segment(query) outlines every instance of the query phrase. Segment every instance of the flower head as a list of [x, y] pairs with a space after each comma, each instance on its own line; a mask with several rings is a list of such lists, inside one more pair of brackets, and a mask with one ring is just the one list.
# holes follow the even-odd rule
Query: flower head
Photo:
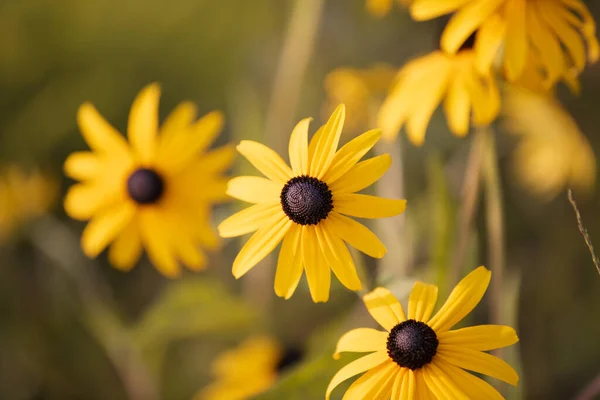
[[78, 124], [92, 152], [78, 152], [69, 156], [64, 165], [66, 175], [82, 182], [71, 187], [65, 199], [65, 210], [71, 217], [82, 220], [92, 219], [84, 230], [81, 241], [83, 250], [88, 257], [95, 257], [110, 244], [109, 259], [118, 269], [129, 270], [134, 266], [144, 247], [157, 270], [172, 278], [180, 273], [179, 261], [194, 270], [202, 269], [206, 263], [206, 256], [199, 247], [214, 248], [218, 245], [218, 238], [210, 226], [211, 205], [226, 199], [225, 192], [226, 180], [220, 175], [231, 163], [234, 153], [230, 147], [223, 147], [206, 152], [222, 128], [223, 118], [220, 112], [212, 112], [196, 121], [196, 108], [190, 103], [181, 103], [170, 115], [159, 130], [158, 109], [160, 90], [156, 83], [144, 88], [135, 99], [129, 116], [128, 141], [100, 116], [92, 104], [84, 103], [78, 111]]
[[379, 288], [364, 296], [364, 302], [370, 314], [386, 331], [362, 327], [348, 332], [338, 341], [335, 358], [342, 352], [364, 352], [369, 354], [343, 367], [332, 379], [326, 393], [327, 400], [335, 388], [342, 382], [356, 375], [366, 372], [349, 387], [344, 399], [372, 399], [376, 398], [397, 400], [404, 399], [502, 399], [501, 395], [488, 383], [465, 370], [493, 377], [514, 385], [518, 382], [518, 375], [506, 362], [485, 352], [515, 344], [518, 340], [515, 330], [507, 326], [483, 325], [450, 330], [474, 309], [483, 296], [490, 282], [491, 272], [483, 267], [479, 267], [460, 281], [439, 311], [432, 317], [437, 298], [438, 287], [417, 281], [410, 295], [407, 315], [398, 301], [387, 289]]
[[265, 336], [258, 336], [247, 339], [236, 348], [223, 353], [213, 362], [212, 371], [215, 381], [197, 394], [193, 400], [246, 400], [269, 389], [277, 380], [280, 375], [301, 361], [304, 352], [292, 347], [285, 349], [275, 339]]
[[381, 218], [400, 214], [405, 210], [406, 200], [387, 199], [356, 193], [377, 181], [392, 163], [388, 154], [358, 162], [380, 138], [381, 134], [378, 130], [369, 131], [352, 140], [336, 152], [345, 118], [345, 108], [341, 104], [334, 112], [327, 123], [308, 141], [309, 117], [298, 123], [291, 134], [289, 149], [291, 168], [272, 150], [262, 144], [250, 141], [242, 141], [237, 148], [266, 178], [250, 176], [236, 177], [229, 182], [227, 194], [254, 205], [228, 218], [219, 225], [218, 230], [222, 237], [233, 237], [255, 232], [242, 248], [233, 263], [233, 276], [240, 278], [271, 252], [283, 239], [275, 279], [275, 291], [278, 296], [291, 298], [305, 270], [312, 298], [316, 302], [328, 301], [329, 296], [331, 268], [343, 285], [352, 290], [360, 290], [361, 286], [354, 263], [345, 242], [373, 257], [381, 258], [386, 252], [385, 246], [368, 228], [346, 216], [365, 218]]
[[450, 130], [457, 136], [462, 137], [468, 133], [471, 121], [471, 114], [475, 125], [487, 125], [495, 119], [500, 109], [500, 99], [495, 79], [490, 73], [482, 74], [477, 71], [474, 64], [475, 55], [472, 49], [464, 49], [453, 55], [438, 51], [411, 61], [400, 70], [395, 84], [379, 111], [378, 119], [385, 138], [394, 139], [404, 124], [409, 138], [414, 145], [422, 145], [425, 139], [425, 133], [431, 117], [439, 104], [444, 100], [444, 108]]
[[12, 165], [2, 168], [0, 175], [0, 242], [6, 241], [19, 227], [26, 222], [42, 215], [52, 206], [56, 199], [58, 190], [58, 186], [56, 182], [44, 174], [35, 170], [30, 172], [26, 172], [19, 167]]
[[444, 51], [451, 53], [457, 52], [464, 41], [477, 30], [475, 44], [476, 64], [481, 71], [489, 71], [503, 46], [502, 62], [507, 80], [514, 81], [521, 76], [530, 57], [538, 61], [549, 84], [553, 84], [572, 68], [582, 71], [587, 61], [594, 62], [600, 57], [600, 49], [595, 33], [595, 22], [585, 4], [579, 0], [467, 0], [461, 1], [413, 0], [410, 9], [413, 18], [420, 20], [428, 20], [445, 14], [454, 13], [441, 38], [441, 46]]

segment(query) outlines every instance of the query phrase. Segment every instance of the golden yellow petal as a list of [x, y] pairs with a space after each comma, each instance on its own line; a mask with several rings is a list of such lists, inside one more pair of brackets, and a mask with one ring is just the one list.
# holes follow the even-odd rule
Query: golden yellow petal
[[296, 125], [292, 132], [289, 143], [289, 157], [294, 176], [307, 175], [309, 171], [308, 164], [308, 133], [309, 125], [312, 119], [313, 118], [305, 118]]
[[123, 230], [117, 237], [109, 248], [109, 260], [112, 265], [123, 271], [128, 271], [132, 269], [140, 258], [142, 251], [142, 247], [138, 224], [135, 217]]
[[437, 350], [436, 357], [458, 367], [478, 373], [490, 376], [499, 379], [512, 385], [516, 386], [519, 380], [518, 374], [510, 365], [503, 360], [495, 356], [481, 351], [469, 349], [460, 346], [446, 345], [440, 345]]
[[319, 224], [315, 229], [321, 250], [325, 257], [325, 259], [340, 282], [346, 287], [351, 290], [362, 290], [362, 285], [360, 279], [357, 273], [356, 268], [351, 255], [348, 249], [342, 239], [335, 235], [329, 226], [331, 223], [326, 220]]
[[418, 369], [420, 370], [415, 371], [416, 390], [417, 398], [420, 400], [437, 400], [426, 384], [423, 372], [423, 369]]
[[64, 170], [66, 175], [71, 178], [78, 180], [87, 180], [95, 177], [102, 172], [102, 164], [98, 156], [91, 152], [76, 152], [69, 155], [64, 164]]
[[174, 140], [185, 131], [187, 131], [196, 118], [197, 112], [197, 108], [193, 102], [186, 101], [177, 105], [175, 109], [169, 114], [160, 128], [159, 143], [158, 154], [159, 152], [159, 158], [164, 157], [163, 151], [170, 145], [172, 140]]
[[234, 214], [219, 224], [218, 229], [220, 237], [234, 237], [253, 232], [266, 225], [273, 222], [283, 216], [283, 212], [279, 203], [262, 203], [256, 204]]
[[330, 166], [323, 177], [323, 181], [330, 184], [341, 178], [345, 174], [370, 150], [381, 137], [381, 130], [377, 129], [373, 129], [353, 139], [337, 151]]
[[278, 183], [284, 184], [293, 176], [293, 172], [277, 153], [276, 153], [271, 149], [257, 142], [246, 140], [242, 140], [236, 149], [256, 168], [264, 175], [271, 180]]
[[479, 378], [459, 368], [447, 363], [440, 359], [436, 359], [435, 363], [470, 399], [504, 400], [504, 397], [494, 388], [490, 384]]
[[399, 367], [391, 360], [386, 363], [380, 365], [366, 373], [355, 381], [348, 389], [344, 396], [343, 400], [362, 400], [366, 399], [375, 400], [389, 400], [391, 395], [394, 379], [398, 373]]
[[139, 211], [139, 227], [143, 245], [151, 262], [160, 273], [169, 278], [176, 278], [181, 274], [181, 270], [170, 242], [170, 231], [160, 211], [155, 208], [146, 208]]
[[99, 185], [89, 184], [76, 184], [69, 189], [65, 197], [64, 206], [66, 213], [72, 218], [80, 220], [85, 220], [89, 219], [96, 213], [112, 205], [120, 203], [124, 200], [117, 193], [106, 190]]
[[360, 328], [349, 331], [339, 339], [334, 356], [335, 359], [340, 359], [340, 352], [366, 352], [385, 351], [387, 342], [388, 333], [369, 328]]
[[[557, 81], [563, 75], [567, 65], [562, 48], [558, 40], [543, 21], [540, 8], [541, 3], [533, 2], [527, 6], [531, 9], [527, 14], [527, 32], [534, 48], [530, 50], [536, 59], [537, 57], [544, 67], [547, 74], [547, 80], [550, 85]], [[525, 80], [527, 75], [526, 74], [520, 79]]]
[[390, 361], [387, 351], [382, 351], [373, 353], [360, 358], [348, 364], [339, 370], [330, 382], [326, 391], [326, 400], [329, 400], [332, 392], [339, 384], [354, 376], [376, 367], [382, 364]]
[[127, 143], [122, 135], [103, 118], [92, 104], [85, 103], [79, 107], [77, 115], [77, 121], [80, 129], [85, 140], [91, 149], [112, 155], [118, 158], [129, 158], [129, 151]]
[[376, 258], [380, 258], [384, 256], [387, 250], [375, 234], [362, 224], [350, 218], [344, 216], [332, 210], [327, 217], [331, 222], [330, 228], [334, 234], [336, 234], [346, 242], [369, 256]]
[[476, 57], [475, 66], [481, 74], [489, 74], [493, 64], [504, 41], [506, 30], [506, 22], [497, 12], [487, 19], [486, 23], [481, 26], [476, 35], [476, 40], [474, 45], [474, 49]]
[[310, 225], [302, 226], [301, 247], [304, 267], [312, 299], [315, 303], [320, 302], [327, 302], [329, 297], [331, 278], [331, 271], [321, 250], [316, 232], [316, 227]]
[[548, 27], [553, 30], [560, 40], [569, 54], [574, 65], [579, 71], [584, 70], [586, 63], [586, 51], [583, 39], [577, 31], [565, 19], [562, 15], [570, 12], [563, 7], [559, 2], [542, 2], [537, 4], [540, 9], [539, 15], [546, 20]]
[[522, 74], [526, 64], [528, 52], [528, 43], [526, 31], [526, 20], [525, 16], [526, 10], [526, 0], [507, 0], [506, 8], [507, 28], [505, 46], [505, 65], [506, 76], [509, 81], [513, 81], [519, 78]]
[[450, 329], [472, 311], [480, 301], [488, 287], [491, 277], [491, 272], [484, 267], [482, 265], [470, 273], [457, 284], [443, 306], [437, 313], [427, 324], [439, 334]]
[[433, 363], [425, 365], [422, 369], [422, 372], [424, 380], [428, 388], [436, 398], [441, 399], [466, 400], [471, 400], [458, 386], [449, 376]]
[[469, 132], [471, 111], [470, 106], [470, 98], [469, 93], [465, 85], [461, 79], [456, 78], [451, 81], [448, 87], [448, 92], [444, 103], [444, 107], [449, 128], [451, 132], [460, 137], [464, 136]]
[[160, 88], [158, 84], [152, 83], [143, 88], [137, 96], [133, 103], [129, 116], [128, 125], [128, 135], [129, 141], [138, 161], [146, 165], [151, 162], [156, 155], [158, 126], [158, 110], [160, 94]]
[[279, 244], [292, 225], [291, 221], [282, 215], [279, 219], [272, 223], [264, 226], [254, 233], [242, 248], [233, 262], [232, 271], [233, 275], [237, 280], [263, 259]]
[[293, 224], [283, 240], [282, 246], [279, 254], [274, 284], [274, 289], [277, 296], [289, 299], [294, 293], [298, 285], [302, 275], [303, 270], [303, 266], [301, 246], [301, 236], [302, 230], [300, 225]]
[[339, 179], [328, 185], [332, 193], [340, 194], [345, 193], [351, 193], [359, 191], [373, 184], [379, 180], [391, 166], [392, 160], [389, 154], [383, 154], [358, 163]]
[[410, 7], [410, 12], [413, 19], [417, 21], [422, 21], [436, 18], [455, 11], [461, 8], [466, 4], [468, 4], [470, 0], [414, 0]]
[[316, 178], [321, 179], [324, 175], [331, 164], [338, 146], [345, 118], [345, 106], [341, 103], [333, 113], [323, 128], [323, 131], [315, 145], [314, 155], [311, 159], [309, 170], [310, 171], [309, 175]]
[[403, 374], [400, 389], [400, 394], [399, 399], [404, 400], [411, 400], [422, 399], [421, 394], [417, 389], [415, 372], [409, 369], [405, 369], [405, 373]]
[[406, 399], [406, 396], [402, 396], [402, 390], [406, 391], [408, 389], [407, 385], [403, 385], [404, 376], [410, 370], [406, 368], [398, 368], [398, 371], [394, 379], [391, 395], [391, 400], [412, 400], [412, 398]]
[[273, 203], [278, 202], [283, 188], [283, 184], [266, 179], [266, 178], [250, 176], [243, 176], [241, 177], [236, 177], [230, 180], [227, 186], [227, 193], [228, 195], [243, 201], [251, 203]]
[[83, 231], [81, 239], [81, 243], [83, 251], [88, 257], [94, 258], [116, 238], [131, 221], [137, 208], [129, 201], [108, 209], [101, 214], [93, 218]]
[[437, 300], [438, 290], [437, 286], [420, 282], [416, 282], [411, 292], [408, 305], [408, 319], [412, 319], [419, 321], [427, 322], [431, 316]]
[[519, 340], [515, 331], [512, 327], [497, 325], [480, 325], [443, 332], [437, 335], [440, 345], [448, 345], [482, 351], [492, 350], [509, 346], [518, 342]]
[[334, 194], [333, 204], [335, 212], [360, 218], [384, 218], [398, 215], [404, 212], [406, 208], [406, 200], [389, 199], [368, 195], [352, 193]]
[[217, 148], [206, 153], [200, 158], [192, 163], [189, 167], [198, 173], [206, 175], [206, 174], [221, 173], [225, 170], [231, 167], [231, 166], [236, 154], [234, 146], [226, 145]]
[[407, 319], [401, 305], [395, 296], [389, 291], [389, 290], [379, 287], [362, 297], [367, 309], [373, 318], [384, 328], [389, 332], [395, 326]]

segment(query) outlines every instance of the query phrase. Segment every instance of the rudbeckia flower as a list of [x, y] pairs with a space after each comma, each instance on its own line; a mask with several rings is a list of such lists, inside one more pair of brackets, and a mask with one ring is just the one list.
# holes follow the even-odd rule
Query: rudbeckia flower
[[22, 225], [42, 215], [52, 206], [56, 199], [58, 190], [57, 183], [49, 177], [42, 173], [36, 170], [29, 172], [24, 171], [19, 167], [12, 165], [1, 168], [0, 176], [0, 243], [8, 240], [15, 231]]
[[457, 52], [464, 41], [477, 30], [475, 48], [478, 68], [482, 71], [489, 70], [503, 45], [502, 59], [507, 80], [513, 81], [519, 78], [523, 72], [530, 56], [534, 58], [542, 65], [543, 71], [551, 85], [573, 67], [580, 71], [585, 67], [586, 61], [593, 62], [597, 61], [600, 51], [595, 32], [595, 22], [588, 9], [581, 0], [463, 0], [459, 1], [439, 0], [414, 0], [410, 8], [413, 18], [417, 20], [426, 20], [450, 13], [455, 13], [446, 27], [441, 39], [441, 46], [444, 51], [451, 53]]
[[542, 200], [551, 200], [568, 186], [584, 193], [589, 193], [594, 187], [596, 176], [596, 161], [592, 148], [575, 121], [550, 92], [538, 92], [519, 87], [511, 87], [506, 93], [503, 111], [507, 129], [520, 137], [513, 156], [513, 173], [520, 184]]
[[[394, 0], [367, 0], [366, 5], [368, 12], [375, 16], [379, 18], [385, 16], [390, 12], [394, 2]], [[408, 6], [412, 0], [398, 0], [398, 3], [403, 6]]]
[[468, 275], [457, 285], [436, 315], [431, 317], [437, 299], [438, 287], [417, 281], [410, 295], [407, 315], [398, 301], [387, 289], [379, 288], [364, 296], [364, 302], [370, 314], [386, 331], [362, 328], [349, 331], [339, 340], [334, 358], [339, 358], [340, 352], [358, 352], [371, 353], [346, 365], [333, 377], [326, 392], [326, 399], [329, 400], [332, 391], [342, 382], [356, 375], [366, 372], [351, 385], [344, 396], [344, 400], [379, 399], [403, 400], [418, 399], [503, 399], [499, 392], [484, 380], [465, 371], [466, 370], [496, 378], [513, 385], [517, 384], [519, 379], [515, 370], [502, 360], [485, 352], [514, 344], [519, 340], [514, 330], [508, 326], [490, 325], [475, 326], [452, 330], [454, 326], [472, 311], [482, 298], [490, 282], [491, 272], [483, 267], [479, 267]]
[[363, 218], [381, 218], [397, 215], [405, 211], [406, 201], [389, 199], [354, 193], [371, 185], [381, 177], [392, 163], [388, 154], [358, 162], [380, 138], [381, 132], [377, 130], [368, 131], [349, 142], [336, 152], [345, 118], [345, 106], [339, 105], [327, 123], [308, 141], [309, 117], [298, 123], [291, 134], [289, 149], [291, 168], [273, 151], [262, 144], [250, 141], [242, 141], [237, 148], [266, 178], [252, 176], [236, 177], [229, 182], [227, 194], [254, 205], [228, 218], [219, 225], [218, 230], [222, 237], [234, 237], [256, 231], [243, 247], [233, 262], [233, 276], [240, 278], [271, 252], [282, 241], [274, 284], [276, 294], [287, 299], [292, 296], [305, 269], [313, 302], [325, 302], [329, 299], [330, 267], [343, 285], [352, 290], [361, 290], [361, 284], [353, 261], [345, 242], [373, 257], [381, 258], [387, 249], [370, 230], [347, 216]]
[[280, 376], [301, 361], [303, 352], [295, 348], [284, 349], [275, 339], [265, 336], [258, 336], [247, 339], [236, 348], [219, 355], [212, 365], [212, 374], [215, 380], [212, 384], [203, 389], [195, 396], [193, 400], [245, 400], [264, 392], [272, 386]]
[[395, 84], [379, 111], [378, 120], [385, 139], [391, 140], [395, 138], [402, 126], [406, 124], [406, 132], [411, 142], [418, 146], [423, 144], [427, 127], [431, 117], [438, 105], [444, 100], [444, 108], [450, 131], [460, 138], [468, 133], [471, 121], [476, 125], [487, 125], [495, 119], [500, 109], [500, 99], [496, 81], [491, 73], [481, 74], [474, 66], [475, 55], [473, 49], [464, 49], [456, 54], [447, 54], [441, 51], [437, 51], [409, 62], [400, 70]]
[[65, 199], [65, 210], [73, 219], [91, 220], [82, 234], [81, 243], [84, 253], [90, 257], [95, 257], [110, 244], [109, 259], [114, 266], [125, 271], [134, 267], [144, 247], [151, 261], [164, 276], [174, 277], [180, 274], [180, 261], [192, 270], [205, 268], [206, 256], [199, 246], [212, 249], [218, 245], [218, 239], [210, 224], [211, 204], [225, 200], [226, 180], [220, 175], [231, 163], [234, 153], [229, 146], [206, 152], [222, 128], [223, 118], [220, 112], [212, 112], [196, 121], [196, 109], [192, 104], [185, 102], [178, 106], [159, 129], [158, 110], [160, 91], [158, 84], [151, 84], [142, 90], [133, 103], [128, 122], [128, 141], [106, 121], [90, 103], [83, 104], [78, 111], [78, 123], [84, 138], [93, 151], [75, 153], [69, 156], [64, 165], [65, 173], [72, 178], [82, 182], [71, 187]]

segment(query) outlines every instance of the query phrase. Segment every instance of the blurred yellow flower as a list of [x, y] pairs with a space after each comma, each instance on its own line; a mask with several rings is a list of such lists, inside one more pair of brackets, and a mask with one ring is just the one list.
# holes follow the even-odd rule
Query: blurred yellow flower
[[571, 187], [584, 193], [588, 193], [594, 188], [596, 177], [596, 160], [592, 148], [572, 117], [550, 93], [535, 91], [516, 86], [507, 89], [503, 108], [507, 129], [520, 136], [513, 158], [513, 171], [519, 183], [541, 199], [550, 200], [567, 187]]
[[600, 50], [595, 31], [595, 21], [584, 3], [579, 0], [463, 0], [459, 1], [439, 0], [414, 0], [410, 8], [413, 18], [417, 20], [426, 20], [450, 13], [454, 13], [445, 29], [441, 39], [441, 48], [450, 53], [457, 52], [464, 41], [477, 30], [475, 49], [478, 69], [488, 72], [503, 45], [502, 59], [506, 76], [509, 81], [514, 81], [521, 76], [530, 57], [537, 60], [542, 67], [548, 82], [552, 84], [562, 77], [572, 67], [581, 72], [585, 66], [587, 60], [594, 63], [599, 57]]
[[396, 69], [388, 65], [378, 64], [366, 69], [348, 68], [339, 68], [332, 71], [326, 76], [324, 84], [327, 100], [323, 107], [323, 114], [329, 116], [340, 103], [344, 103], [348, 111], [345, 126], [348, 131], [356, 132], [363, 129], [370, 124], [381, 100], [386, 94], [396, 75]]
[[53, 204], [56, 199], [58, 192], [58, 186], [56, 182], [44, 174], [36, 170], [30, 172], [26, 172], [17, 166], [11, 165], [0, 169], [0, 205], [0, 242], [6, 241], [15, 231], [21, 225], [44, 214]]
[[354, 352], [371, 353], [346, 365], [334, 376], [327, 389], [326, 400], [339, 384], [356, 375], [366, 372], [350, 386], [343, 399], [503, 399], [499, 392], [484, 380], [465, 371], [466, 370], [496, 378], [516, 386], [519, 378], [515, 370], [503, 360], [484, 352], [491, 350], [506, 347], [519, 341], [514, 328], [497, 325], [483, 325], [450, 330], [474, 309], [483, 296], [490, 282], [491, 272], [483, 267], [479, 267], [464, 278], [455, 288], [435, 316], [431, 317], [437, 300], [438, 286], [417, 282], [410, 295], [407, 316], [399, 302], [388, 290], [381, 287], [364, 296], [364, 302], [370, 314], [386, 331], [360, 327], [348, 332], [338, 341], [335, 358], [342, 352]]
[[128, 141], [105, 120], [90, 103], [84, 103], [78, 111], [78, 124], [92, 152], [78, 152], [69, 156], [64, 165], [65, 173], [74, 179], [84, 181], [71, 187], [65, 199], [65, 210], [73, 219], [91, 220], [83, 232], [81, 242], [84, 253], [90, 257], [95, 257], [112, 242], [109, 253], [110, 262], [119, 269], [128, 270], [134, 266], [145, 248], [152, 262], [160, 272], [169, 277], [180, 275], [179, 260], [194, 271], [204, 268], [207, 260], [199, 245], [212, 249], [218, 246], [218, 238], [210, 225], [211, 204], [225, 200], [226, 181], [220, 174], [231, 165], [234, 151], [228, 146], [205, 153], [223, 127], [223, 117], [220, 112], [212, 112], [196, 121], [196, 107], [185, 101], [173, 111], [161, 127], [159, 136], [158, 108], [160, 89], [157, 84], [150, 84], [142, 90], [133, 103], [128, 122]]
[[361, 218], [383, 218], [401, 214], [405, 209], [407, 201], [382, 198], [356, 193], [377, 181], [391, 165], [391, 158], [387, 154], [358, 162], [376, 143], [382, 134], [379, 130], [371, 130], [355, 138], [337, 151], [345, 117], [345, 107], [340, 104], [327, 122], [308, 143], [309, 118], [300, 121], [292, 132], [289, 145], [290, 168], [274, 151], [259, 143], [244, 140], [236, 148], [267, 178], [251, 176], [236, 177], [229, 182], [227, 192], [231, 196], [254, 205], [228, 218], [219, 225], [218, 230], [222, 237], [235, 237], [256, 231], [243, 247], [234, 261], [232, 271], [236, 279], [245, 274], [272, 251], [282, 241], [274, 285], [276, 294], [287, 299], [293, 294], [305, 269], [313, 302], [324, 302], [329, 299], [331, 268], [342, 284], [351, 290], [360, 290], [362, 286], [346, 242], [372, 257], [382, 258], [387, 249], [370, 229], [345, 215]]
[[472, 120], [475, 125], [485, 125], [490, 123], [497, 117], [500, 107], [500, 97], [494, 76], [490, 73], [482, 74], [477, 71], [474, 65], [475, 51], [466, 48], [455, 54], [447, 54], [441, 51], [437, 51], [409, 62], [400, 70], [395, 84], [379, 111], [378, 124], [383, 130], [384, 139], [393, 140], [405, 123], [408, 138], [418, 147], [424, 143], [426, 130], [432, 115], [439, 104], [444, 100], [444, 108], [450, 130], [458, 137], [463, 137], [468, 133], [471, 122], [471, 111], [473, 115]]
[[215, 381], [195, 395], [194, 400], [246, 400], [269, 389], [277, 380], [281, 374], [299, 362], [303, 356], [300, 350], [292, 348], [284, 350], [275, 339], [264, 336], [250, 338], [241, 343], [237, 348], [224, 352], [212, 363], [212, 371]]
[[[394, 2], [394, 0], [366, 0], [366, 7], [369, 13], [379, 18], [380, 18], [386, 15], [390, 12]], [[408, 6], [412, 0], [397, 0], [400, 5], [404, 6]]]

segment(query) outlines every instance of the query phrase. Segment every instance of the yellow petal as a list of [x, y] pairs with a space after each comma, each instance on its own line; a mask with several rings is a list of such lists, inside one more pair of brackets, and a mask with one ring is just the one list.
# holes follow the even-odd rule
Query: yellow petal
[[411, 292], [408, 305], [408, 319], [412, 319], [425, 322], [428, 321], [431, 316], [437, 300], [438, 288], [434, 285], [426, 284], [422, 282], [416, 282]]
[[422, 370], [423, 377], [428, 388], [436, 398], [441, 399], [466, 400], [471, 400], [457, 385], [451, 378], [432, 362], [423, 367]]
[[315, 228], [317, 235], [321, 250], [324, 255], [327, 262], [336, 276], [344, 286], [351, 290], [361, 290], [362, 286], [356, 270], [356, 268], [350, 253], [343, 240], [333, 233], [330, 227], [331, 222], [325, 220]]
[[461, 8], [471, 0], [414, 0], [410, 7], [410, 12], [413, 19], [417, 21], [422, 21], [432, 19], [455, 11]]
[[79, 107], [77, 115], [77, 121], [80, 129], [85, 140], [91, 149], [99, 151], [113, 155], [118, 158], [124, 158], [129, 156], [128, 146], [123, 136], [103, 118], [92, 104], [85, 103]]
[[375, 400], [389, 400], [391, 395], [393, 381], [397, 374], [399, 369], [397, 365], [391, 361], [378, 366], [366, 373], [355, 381], [348, 389], [342, 400], [362, 400], [366, 399]]
[[[410, 389], [409, 385], [404, 385], [403, 383], [404, 377], [408, 371], [412, 371], [408, 369], [404, 368], [399, 368], [394, 380], [392, 388], [391, 396], [391, 400], [412, 400], [412, 398], [402, 394], [402, 392]], [[413, 393], [414, 395], [414, 389], [412, 389]]]
[[345, 174], [370, 150], [381, 137], [381, 130], [377, 129], [374, 129], [363, 134], [350, 141], [336, 152], [331, 165], [323, 177], [323, 181], [330, 184], [341, 178]]
[[349, 331], [339, 339], [334, 356], [335, 359], [340, 359], [340, 352], [367, 352], [384, 351], [387, 344], [388, 333], [369, 328], [360, 328]]
[[315, 303], [328, 301], [329, 297], [331, 278], [331, 272], [324, 257], [321, 250], [316, 232], [316, 227], [308, 225], [302, 227], [302, 231], [301, 246], [304, 266], [311, 296]]
[[231, 167], [232, 162], [235, 157], [235, 151], [232, 145], [226, 145], [217, 148], [204, 154], [204, 155], [189, 166], [202, 174], [220, 173]]
[[440, 345], [437, 350], [436, 358], [439, 358], [451, 364], [464, 369], [496, 378], [515, 386], [517, 385], [519, 378], [515, 370], [507, 363], [501, 359], [490, 354], [457, 346], [447, 345]]
[[233, 262], [232, 273], [237, 280], [263, 259], [279, 244], [293, 223], [283, 215], [280, 219], [269, 225], [265, 225], [256, 232], [253, 235], [242, 248]]
[[236, 213], [225, 220], [218, 226], [218, 232], [221, 237], [234, 237], [253, 232], [269, 223], [279, 219], [283, 214], [280, 203], [262, 203], [254, 205]]
[[301, 226], [293, 224], [283, 240], [282, 246], [279, 254], [274, 284], [274, 289], [277, 296], [287, 299], [291, 298], [297, 287], [301, 278], [303, 269], [301, 246]]
[[421, 369], [414, 372], [415, 376], [416, 384], [416, 395], [419, 400], [436, 400], [436, 398], [433, 394], [429, 389], [425, 381], [423, 371], [422, 369]]
[[468, 133], [470, 124], [470, 102], [469, 93], [461, 79], [454, 79], [449, 85], [447, 95], [444, 104], [445, 111], [449, 127], [452, 133], [460, 137], [464, 136]]
[[334, 209], [336, 212], [360, 218], [384, 218], [394, 216], [400, 214], [406, 210], [406, 200], [399, 200], [382, 198], [363, 194], [348, 193], [344, 194], [334, 195]]
[[332, 184], [328, 184], [331, 191], [336, 194], [357, 192], [371, 185], [380, 179], [390, 167], [392, 162], [391, 158], [389, 154], [383, 154], [361, 162], [352, 167], [347, 173], [333, 183]]
[[345, 107], [342, 103], [335, 110], [325, 125], [317, 143], [314, 152], [309, 168], [310, 176], [320, 179], [322, 178], [331, 164], [338, 146], [345, 118]]
[[462, 8], [454, 14], [446, 26], [442, 34], [442, 38], [440, 42], [441, 48], [448, 53], [456, 53], [460, 47], [470, 35], [483, 25], [487, 18], [495, 12], [505, 0], [474, 0], [469, 2]]
[[488, 400], [504, 400], [504, 397], [488, 383], [481, 379], [459, 368], [447, 363], [442, 360], [436, 359], [435, 363], [470, 399], [475, 399], [479, 398]]
[[64, 167], [65, 174], [69, 177], [78, 180], [87, 180], [96, 177], [102, 170], [102, 164], [97, 156], [90, 152], [76, 152], [69, 155], [65, 162]]
[[564, 56], [562, 47], [556, 37], [550, 32], [542, 20], [541, 11], [533, 11], [540, 7], [541, 3], [534, 2], [527, 6], [532, 9], [527, 14], [527, 22], [528, 36], [535, 47], [538, 51], [534, 53], [539, 57], [545, 68], [547, 75], [547, 79], [549, 83], [555, 82], [562, 76], [567, 65]]
[[277, 183], [262, 177], [246, 176], [236, 177], [228, 181], [227, 190], [228, 195], [243, 201], [251, 203], [273, 203], [278, 202], [283, 188], [283, 184]]
[[581, 36], [561, 15], [568, 12], [560, 3], [554, 3], [542, 2], [537, 4], [540, 9], [539, 15], [546, 20], [548, 27], [553, 30], [569, 53], [576, 68], [580, 71], [584, 69], [586, 62], [586, 50]]
[[404, 400], [422, 399], [421, 393], [417, 391], [417, 388], [415, 372], [409, 369], [408, 368], [403, 375], [400, 390], [400, 395], [399, 399]]
[[66, 195], [64, 202], [64, 207], [67, 214], [72, 218], [80, 220], [85, 220], [89, 219], [102, 208], [115, 203], [118, 199], [113, 196], [106, 198], [105, 193], [101, 186], [89, 184], [76, 184], [70, 188]]
[[313, 159], [314, 159], [314, 156], [317, 145], [321, 140], [321, 138], [323, 134], [325, 125], [320, 126], [318, 129], [312, 137], [309, 143], [308, 152], [308, 160], [309, 170]]
[[158, 125], [158, 110], [160, 94], [160, 88], [158, 84], [154, 83], [143, 88], [134, 101], [129, 115], [128, 128], [128, 136], [131, 146], [139, 161], [145, 164], [150, 163], [156, 154]]
[[464, 74], [465, 84], [470, 96], [473, 110], [473, 123], [476, 125], [486, 125], [494, 121], [500, 110], [500, 97], [495, 78], [491, 76], [478, 76], [474, 74]]
[[387, 250], [375, 234], [362, 224], [352, 219], [332, 211], [329, 214], [327, 218], [331, 221], [330, 227], [334, 234], [336, 234], [349, 244], [366, 254], [375, 258], [380, 258], [384, 256]]
[[339, 384], [356, 375], [376, 367], [390, 360], [387, 351], [381, 351], [379, 352], [373, 353], [360, 358], [348, 364], [339, 370], [332, 379], [326, 391], [326, 400], [329, 400], [332, 392]]
[[139, 218], [141, 239], [150, 260], [157, 270], [165, 276], [171, 278], [175, 278], [180, 275], [181, 270], [175, 256], [174, 250], [170, 244], [170, 231], [163, 216], [160, 211], [154, 208], [148, 208], [140, 211]]
[[487, 19], [485, 24], [483, 24], [477, 32], [474, 47], [476, 58], [475, 65], [479, 72], [483, 74], [488, 74], [497, 56], [504, 39], [506, 31], [506, 26], [505, 21], [499, 14], [495, 13]]
[[439, 334], [450, 329], [472, 311], [480, 301], [488, 287], [491, 277], [491, 272], [484, 267], [478, 267], [459, 282], [453, 290], [445, 303], [433, 318], [427, 324]]
[[117, 237], [110, 247], [109, 250], [109, 260], [112, 265], [123, 271], [128, 271], [132, 269], [140, 258], [142, 251], [142, 245], [137, 222], [135, 219], [129, 223]]
[[118, 205], [107, 210], [101, 214], [93, 218], [83, 231], [81, 239], [81, 243], [83, 251], [88, 257], [94, 258], [111, 242], [118, 236], [129, 223], [133, 217], [135, 212], [135, 207], [132, 203], [127, 202]]
[[191, 102], [186, 101], [179, 104], [177, 106], [168, 116], [160, 128], [159, 145], [159, 157], [163, 156], [164, 149], [185, 130], [187, 130], [194, 121], [197, 114], [197, 107]]
[[512, 327], [497, 325], [482, 325], [478, 326], [469, 327], [443, 332], [438, 334], [439, 343], [445, 345], [459, 346], [465, 348], [482, 351], [492, 350], [509, 346], [518, 342], [518, 337], [515, 331]]
[[507, 20], [507, 29], [505, 47], [505, 67], [507, 79], [513, 81], [519, 78], [523, 72], [526, 64], [528, 47], [526, 20], [525, 16], [526, 10], [526, 5], [525, 0], [509, 0], [506, 6]]
[[304, 175], [308, 174], [308, 129], [312, 118], [305, 118], [298, 123], [293, 130], [290, 138], [289, 147], [289, 157], [294, 176]]
[[389, 290], [379, 287], [362, 297], [367, 309], [373, 318], [384, 328], [389, 332], [395, 326], [406, 319], [404, 312], [401, 305], [394, 295]]
[[259, 143], [252, 141], [244, 140], [237, 146], [237, 150], [256, 168], [264, 175], [271, 180], [278, 183], [285, 184], [293, 175], [292, 171], [279, 155], [269, 148]]

